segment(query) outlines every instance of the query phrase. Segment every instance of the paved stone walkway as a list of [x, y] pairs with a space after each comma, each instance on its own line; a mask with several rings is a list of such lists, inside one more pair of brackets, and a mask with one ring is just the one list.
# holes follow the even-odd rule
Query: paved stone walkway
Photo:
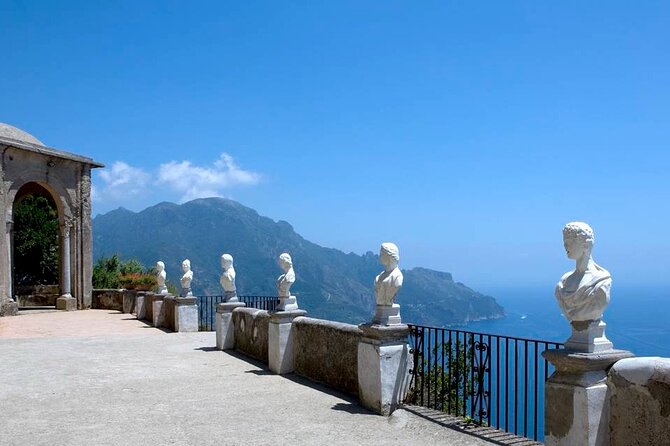
[[0, 445], [261, 445], [265, 444], [318, 445], [483, 445], [492, 443], [457, 431], [406, 410], [398, 410], [389, 418], [378, 416], [358, 406], [354, 399], [295, 376], [284, 377], [272, 374], [259, 364], [237, 355], [214, 350], [215, 333], [166, 333], [135, 320], [129, 315], [100, 310], [32, 314], [0, 319]]
[[163, 331], [155, 329], [140, 321], [130, 314], [122, 314], [116, 311], [108, 310], [95, 310], [66, 312], [54, 310], [47, 311], [41, 310], [27, 310], [19, 312], [19, 316], [0, 318], [0, 342], [10, 338], [97, 337], [101, 336], [106, 337], [112, 335], [162, 335]]

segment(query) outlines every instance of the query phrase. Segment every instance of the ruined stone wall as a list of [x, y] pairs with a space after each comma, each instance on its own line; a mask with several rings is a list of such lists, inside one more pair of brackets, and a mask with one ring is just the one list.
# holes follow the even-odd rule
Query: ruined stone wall
[[100, 309], [120, 311], [124, 313], [130, 313], [136, 311], [135, 307], [136, 295], [137, 294], [135, 290], [116, 289], [96, 289], [92, 291], [92, 309]]
[[610, 369], [607, 382], [609, 394], [609, 420], [610, 446], [657, 445], [670, 445], [670, 359], [654, 357], [627, 358], [618, 362]]
[[307, 378], [327, 385], [342, 391], [358, 396], [358, 343], [362, 333], [360, 329], [354, 325], [331, 321], [304, 317], [299, 317], [293, 321], [295, 357], [295, 372]]
[[32, 285], [30, 286], [19, 286], [15, 287], [14, 294], [18, 299], [18, 303], [20, 307], [56, 306], [56, 300], [60, 295], [59, 291], [60, 291], [59, 285]]
[[94, 289], [92, 295], [92, 309], [99, 309], [123, 311], [124, 295], [124, 290], [116, 289]]
[[233, 314], [235, 349], [243, 353], [268, 364], [268, 332], [270, 317], [268, 311], [242, 307], [234, 310]]

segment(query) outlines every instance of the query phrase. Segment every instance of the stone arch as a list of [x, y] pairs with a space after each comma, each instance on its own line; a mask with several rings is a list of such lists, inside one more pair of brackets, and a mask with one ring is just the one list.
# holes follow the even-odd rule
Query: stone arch
[[90, 196], [91, 192], [91, 169], [105, 166], [86, 157], [48, 147], [35, 137], [17, 128], [0, 123], [0, 214], [5, 216], [5, 236], [0, 238], [0, 315], [15, 314], [18, 306], [13, 299], [12, 289], [13, 213], [17, 199], [21, 198], [22, 188], [35, 184], [48, 193], [55, 203], [59, 221], [61, 274], [59, 280], [62, 294], [57, 303], [57, 309], [83, 309], [91, 307], [92, 291], [92, 245]]
[[13, 214], [13, 207], [16, 202], [16, 198], [22, 188], [32, 183], [36, 184], [48, 192], [53, 199], [57, 207], [58, 214], [60, 225], [64, 224], [67, 219], [72, 219], [72, 198], [63, 184], [57, 179], [51, 178], [49, 182], [40, 181], [41, 173], [33, 170], [24, 172], [13, 181], [7, 193], [7, 213], [8, 221], [12, 221], [11, 217]]
[[60, 297], [55, 301], [58, 309], [72, 310], [81, 305], [77, 305], [77, 300], [72, 295], [72, 272], [78, 269], [72, 263], [72, 259], [77, 257], [72, 254], [71, 232], [76, 223], [76, 217], [72, 212], [74, 197], [58, 178], [50, 177], [47, 181], [43, 181], [44, 173], [37, 169], [28, 169], [16, 177], [11, 184], [7, 196], [7, 221], [12, 222], [8, 245], [10, 266], [7, 281], [7, 287], [14, 297], [15, 284], [13, 282], [14, 263], [13, 258], [14, 247], [13, 240], [13, 213], [14, 207], [21, 195], [23, 189], [33, 184], [44, 190], [50, 195], [56, 206], [59, 224], [59, 288]]
[[[56, 298], [60, 296], [63, 288], [63, 277], [65, 266], [63, 262], [63, 241], [62, 237], [63, 205], [59, 206], [59, 199], [52, 188], [38, 182], [28, 181], [14, 191], [8, 213], [11, 214], [8, 220], [12, 222], [10, 241], [11, 270], [9, 279], [12, 294], [23, 298], [23, 305], [33, 306], [56, 305]], [[26, 283], [20, 283], [19, 277], [31, 269], [25, 270], [26, 264], [19, 266], [19, 255], [17, 251], [15, 236], [23, 227], [18, 226], [15, 211], [20, 202], [30, 196], [42, 196], [47, 198], [56, 215], [56, 239], [57, 247], [56, 270], [52, 272], [55, 276], [47, 282], [42, 282], [33, 275], [31, 281]], [[43, 279], [51, 277], [51, 272], [41, 278]], [[32, 296], [27, 299], [28, 294]]]

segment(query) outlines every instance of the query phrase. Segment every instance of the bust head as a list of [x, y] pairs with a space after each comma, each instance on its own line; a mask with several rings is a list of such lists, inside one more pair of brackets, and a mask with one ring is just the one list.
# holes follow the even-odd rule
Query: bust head
[[587, 224], [583, 222], [569, 222], [563, 229], [563, 233], [564, 245], [568, 258], [575, 260], [579, 259], [585, 256], [585, 255], [590, 256], [594, 241], [594, 233], [591, 227]]
[[287, 253], [282, 253], [279, 257], [279, 264], [282, 269], [286, 271], [288, 271], [292, 266], [292, 261], [291, 256]]
[[381, 245], [379, 257], [379, 262], [387, 268], [396, 267], [399, 261], [399, 249], [394, 243], [386, 242]]
[[221, 257], [221, 265], [223, 269], [227, 269], [233, 266], [233, 257], [229, 254], [223, 254]]
[[164, 271], [165, 267], [165, 265], [163, 261], [158, 261], [156, 264], [156, 268], [158, 272], [160, 272]]
[[190, 261], [189, 259], [185, 259], [182, 263], [182, 269], [184, 273], [190, 271], [191, 267]]

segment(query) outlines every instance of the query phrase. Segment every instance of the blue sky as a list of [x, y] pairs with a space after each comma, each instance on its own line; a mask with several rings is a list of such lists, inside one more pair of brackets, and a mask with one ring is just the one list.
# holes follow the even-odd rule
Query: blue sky
[[108, 165], [94, 176], [96, 214], [122, 206], [136, 211], [161, 201], [179, 202], [205, 194], [233, 198], [271, 218], [289, 221], [302, 236], [322, 245], [362, 253], [390, 240], [399, 243], [403, 266], [425, 266], [453, 272], [456, 279], [476, 287], [528, 284], [552, 286], [571, 265], [562, 251], [561, 228], [568, 220], [587, 220], [596, 230], [595, 260], [612, 271], [616, 283], [665, 283], [670, 273], [670, 181], [670, 3], [658, 1], [479, 1], [399, 2], [393, 1], [213, 2], [30, 2], [0, 0], [2, 69], [0, 73], [0, 120], [32, 133], [50, 146], [84, 154]]

